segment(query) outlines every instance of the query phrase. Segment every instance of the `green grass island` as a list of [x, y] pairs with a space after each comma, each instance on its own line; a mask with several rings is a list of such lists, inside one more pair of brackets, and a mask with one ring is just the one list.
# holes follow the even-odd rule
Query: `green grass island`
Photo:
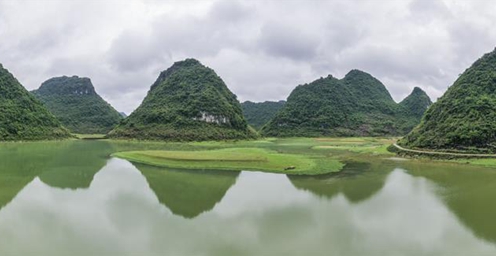
[[257, 171], [298, 175], [317, 175], [338, 172], [342, 169], [347, 161], [354, 161], [365, 156], [377, 156], [390, 157], [395, 153], [387, 152], [387, 148], [394, 139], [378, 138], [268, 138], [257, 140], [229, 141], [181, 142], [166, 143], [149, 141], [133, 141], [111, 140], [118, 144], [127, 145], [120, 147], [121, 151], [112, 154], [113, 157], [123, 158], [131, 162], [161, 167], [181, 169], [238, 171]]

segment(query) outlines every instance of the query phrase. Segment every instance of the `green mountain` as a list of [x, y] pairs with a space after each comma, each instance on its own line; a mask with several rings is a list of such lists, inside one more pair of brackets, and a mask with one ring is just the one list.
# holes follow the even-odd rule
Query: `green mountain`
[[426, 112], [420, 124], [409, 134], [398, 143], [404, 146], [414, 148], [421, 148], [443, 150], [471, 151], [486, 152], [496, 152], [496, 51], [486, 54], [478, 60], [460, 76], [438, 101], [431, 106]]
[[429, 97], [423, 90], [418, 87], [415, 87], [411, 94], [404, 99], [404, 100], [400, 102], [400, 105], [404, 107], [406, 110], [410, 112], [409, 114], [414, 117], [418, 118], [419, 121], [429, 106], [433, 104]]
[[74, 133], [89, 134], [106, 134], [121, 121], [122, 117], [115, 109], [97, 94], [89, 78], [81, 78], [77, 76], [68, 77], [64, 76], [49, 79], [42, 84], [39, 89], [31, 92], [61, 121], [62, 124]]
[[254, 128], [259, 129], [273, 118], [278, 111], [285, 105], [285, 101], [272, 102], [272, 101], [259, 102], [259, 103], [248, 101], [244, 101], [246, 102], [241, 103], [243, 114], [247, 121], [249, 125], [253, 126]]
[[285, 105], [267, 125], [263, 127], [262, 134], [266, 136], [308, 136], [312, 137], [323, 136], [380, 136], [403, 135], [410, 131], [418, 123], [419, 118], [415, 117], [416, 111], [421, 109], [422, 102], [414, 102], [424, 98], [419, 96], [424, 95], [428, 98], [422, 90], [418, 88], [403, 102], [399, 104], [394, 101], [385, 86], [378, 80], [369, 74], [358, 70], [352, 70], [341, 80], [335, 78], [330, 75], [325, 78], [321, 78], [311, 83], [297, 86], [289, 96]]
[[220, 77], [211, 69], [203, 65], [195, 59], [187, 59], [176, 63], [167, 70], [162, 72], [150, 89], [147, 96], [139, 107], [117, 127], [109, 133], [109, 137], [120, 138], [151, 139], [181, 141], [235, 139], [255, 138], [255, 133], [250, 130], [245, 119], [242, 114], [241, 106], [236, 97], [227, 87]]
[[70, 137], [69, 131], [62, 127], [60, 123], [42, 104], [21, 85], [13, 75], [0, 64], [0, 140], [32, 140], [61, 139]]
[[402, 127], [402, 134], [399, 135], [404, 135], [411, 131], [413, 128], [419, 124], [423, 115], [430, 105], [432, 105], [432, 102], [429, 97], [421, 88], [415, 87], [411, 94], [399, 103], [399, 109], [397, 117], [400, 127]]

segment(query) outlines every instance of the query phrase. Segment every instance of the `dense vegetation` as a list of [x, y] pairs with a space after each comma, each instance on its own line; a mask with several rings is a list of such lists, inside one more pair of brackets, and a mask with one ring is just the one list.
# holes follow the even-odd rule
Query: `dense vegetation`
[[33, 140], [56, 139], [66, 138], [70, 136], [69, 132], [61, 126], [60, 122], [32, 95], [19, 83], [16, 78], [0, 65], [0, 140]]
[[64, 126], [74, 133], [87, 134], [106, 134], [122, 120], [121, 114], [97, 94], [89, 78], [81, 78], [76, 76], [70, 77], [63, 76], [49, 79], [42, 84], [38, 90], [33, 91], [34, 95], [59, 119]]
[[402, 101], [401, 100], [400, 105], [404, 107], [405, 110], [409, 111], [409, 113], [406, 113], [416, 118], [420, 121], [428, 106], [432, 105], [432, 102], [425, 92], [421, 89], [417, 87], [415, 87], [411, 94]]
[[427, 96], [421, 89], [417, 88], [402, 103], [398, 104], [394, 101], [385, 87], [379, 80], [364, 72], [357, 70], [352, 70], [341, 80], [335, 78], [330, 75], [325, 78], [321, 78], [309, 84], [297, 86], [289, 96], [286, 104], [266, 126], [262, 129], [262, 133], [267, 136], [308, 136], [312, 137], [323, 136], [380, 136], [403, 135], [410, 131], [419, 121], [418, 112], [426, 109], [430, 104]]
[[401, 133], [398, 135], [404, 135], [410, 132], [413, 128], [419, 124], [423, 115], [432, 103], [432, 102], [426, 93], [422, 89], [415, 87], [411, 94], [399, 103], [397, 115], [396, 114], [398, 124], [401, 129]]
[[272, 101], [259, 102], [259, 103], [248, 101], [246, 101], [241, 104], [244, 116], [247, 120], [248, 124], [257, 129], [259, 129], [273, 118], [278, 111], [284, 106], [285, 101], [272, 102]]
[[485, 55], [477, 61], [461, 75], [439, 100], [431, 106], [425, 114], [420, 124], [407, 136], [399, 142], [401, 145], [412, 148], [424, 148], [442, 150], [480, 152], [496, 152], [496, 50]]
[[213, 70], [202, 65], [199, 61], [192, 59], [177, 62], [167, 70], [162, 72], [149, 91], [147, 96], [139, 107], [117, 127], [109, 133], [109, 137], [118, 138], [150, 139], [180, 141], [236, 139], [254, 138], [255, 134], [248, 126], [242, 114], [241, 106], [236, 97], [227, 87], [222, 80]]

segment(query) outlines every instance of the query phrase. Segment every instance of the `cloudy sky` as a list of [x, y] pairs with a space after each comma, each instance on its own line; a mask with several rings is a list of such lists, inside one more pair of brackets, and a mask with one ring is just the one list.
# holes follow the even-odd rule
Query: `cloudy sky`
[[10, 70], [28, 90], [35, 89], [44, 81], [53, 76], [74, 75], [90, 77], [98, 92], [117, 109], [129, 113], [137, 107], [160, 72], [166, 69], [175, 61], [190, 57], [196, 58], [216, 71], [240, 100], [260, 101], [285, 99], [296, 85], [309, 82], [329, 74], [341, 79], [350, 69], [360, 69], [373, 75], [385, 84], [395, 100], [400, 101], [416, 86], [424, 88], [434, 101], [466, 68], [484, 53], [492, 51], [496, 45], [496, 6], [493, 1], [415, 0], [365, 0], [293, 1], [289, 0], [259, 1], [215, 0], [209, 1], [159, 1], [154, 0], [118, 1], [105, 0], [71, 1], [28, 1], [0, 0], [0, 63]]

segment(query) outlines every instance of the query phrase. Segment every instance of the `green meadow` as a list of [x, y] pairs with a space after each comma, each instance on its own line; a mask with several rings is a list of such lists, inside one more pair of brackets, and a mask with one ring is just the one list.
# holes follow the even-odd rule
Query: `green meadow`
[[154, 166], [181, 169], [202, 169], [239, 171], [241, 170], [258, 171], [289, 174], [315, 175], [338, 172], [342, 169], [346, 162], [358, 158], [378, 156], [389, 156], [394, 155], [386, 150], [395, 138], [292, 138], [268, 138], [263, 140], [233, 141], [226, 141], [222, 142], [216, 141], [180, 143], [174, 143], [123, 141], [113, 141], [113, 144], [117, 145], [118, 151], [112, 155], [132, 162]]

